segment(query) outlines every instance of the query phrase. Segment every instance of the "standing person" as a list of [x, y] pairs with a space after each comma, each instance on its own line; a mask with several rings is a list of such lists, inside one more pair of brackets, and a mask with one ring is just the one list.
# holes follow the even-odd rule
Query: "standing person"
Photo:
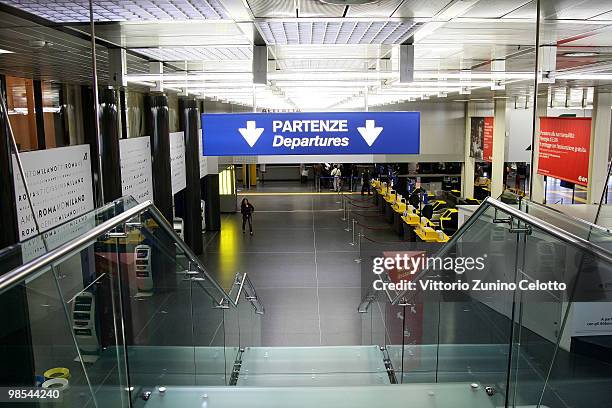
[[252, 215], [254, 211], [254, 206], [246, 199], [248, 198], [243, 198], [241, 203], [242, 225], [242, 229], [243, 235], [245, 232], [245, 224], [248, 222], [250, 233], [250, 235], [253, 235], [252, 220]]
[[307, 167], [304, 165], [302, 165], [301, 170], [301, 184], [307, 184], [308, 180], [308, 172], [309, 174]]
[[357, 184], [359, 175], [357, 165], [353, 163], [350, 167], [350, 184], [351, 192], [356, 191]]
[[366, 192], [370, 195], [371, 195], [370, 186], [370, 174], [368, 169], [365, 169], [362, 175], [362, 183], [361, 194], [362, 196]]
[[338, 165], [336, 165], [333, 170], [332, 169], [331, 175], [333, 178], [333, 185], [334, 191], [339, 192], [340, 190], [340, 183], [341, 171]]

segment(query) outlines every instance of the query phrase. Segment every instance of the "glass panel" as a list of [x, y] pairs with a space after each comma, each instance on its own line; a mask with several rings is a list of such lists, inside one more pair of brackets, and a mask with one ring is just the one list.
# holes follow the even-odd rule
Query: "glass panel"
[[180, 385], [223, 385], [227, 383], [238, 348], [238, 321], [234, 321], [236, 343], [226, 349], [226, 325], [224, 321], [224, 309], [219, 306], [223, 294], [189, 260], [186, 254], [177, 246], [173, 236], [147, 212], [133, 220], [133, 226], [125, 240], [120, 240], [124, 250], [125, 264], [129, 303], [124, 310], [127, 330], [132, 336], [128, 348], [131, 384], [135, 387], [138, 395], [145, 391], [153, 390], [157, 386]]
[[522, 270], [522, 278], [530, 282], [560, 282], [568, 286], [566, 291], [555, 290], [521, 291], [521, 317], [517, 324], [521, 333], [515, 342], [520, 345], [517, 358], [513, 365], [514, 400], [517, 405], [528, 405], [541, 403], [547, 406], [610, 406], [612, 400], [608, 394], [593, 391], [612, 387], [612, 377], [606, 357], [607, 338], [605, 330], [609, 327], [611, 304], [610, 293], [606, 283], [612, 281], [612, 264], [605, 257], [587, 254], [584, 250], [552, 237], [542, 230], [536, 228], [526, 237], [524, 263]]
[[[130, 382], [134, 389], [133, 398], [157, 386], [178, 385], [196, 385], [196, 376], [194, 339], [193, 292], [191, 277], [188, 273], [189, 263], [184, 255], [175, 245], [172, 238], [147, 212], [129, 221], [133, 227], [128, 230], [127, 238], [117, 239], [123, 272], [122, 276], [125, 289], [123, 293], [124, 303], [123, 307], [128, 354]], [[199, 307], [208, 308], [211, 302], [201, 302]]]
[[[196, 384], [201, 385], [225, 385], [229, 384], [234, 362], [238, 353], [238, 324], [235, 319], [228, 323], [227, 312], [234, 312], [233, 306], [225, 310], [219, 307], [219, 299], [210, 295], [202, 281], [193, 281], [192, 285], [194, 320], [194, 342], [196, 353]], [[231, 341], [227, 339], [226, 331], [230, 323], [233, 330]]]
[[0, 274], [4, 273], [39, 257], [51, 250], [57, 248], [82, 235], [96, 226], [133, 207], [137, 203], [132, 197], [125, 197], [73, 219], [65, 222], [37, 236], [33, 237], [13, 246], [0, 251]]
[[35, 384], [44, 387], [59, 387], [62, 391], [62, 400], [56, 404], [62, 407], [86, 406], [109, 407], [128, 407], [126, 366], [118, 307], [120, 306], [117, 255], [113, 248], [99, 252], [97, 244], [93, 244], [55, 264], [28, 277], [26, 281], [1, 293], [2, 304], [10, 304], [10, 308], [15, 310], [10, 324], [3, 326], [3, 339], [9, 333], [25, 333], [16, 349], [16, 354], [22, 356], [22, 361], [7, 364], [28, 364], [29, 359], [32, 363], [32, 382], [25, 381], [14, 385]]
[[[120, 277], [121, 271], [115, 246], [96, 243], [55, 265], [55, 270], [65, 308], [70, 315], [72, 331], [76, 340], [81, 358], [85, 364], [88, 376], [95, 394], [98, 407], [128, 406], [129, 395], [125, 392], [128, 388], [124, 345], [120, 314]], [[48, 335], [53, 336], [56, 329], [51, 323]]]

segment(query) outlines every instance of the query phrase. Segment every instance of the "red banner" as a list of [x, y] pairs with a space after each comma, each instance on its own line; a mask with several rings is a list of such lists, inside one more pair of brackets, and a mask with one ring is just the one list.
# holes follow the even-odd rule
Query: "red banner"
[[471, 117], [471, 139], [470, 156], [476, 159], [492, 162], [493, 136], [493, 131], [494, 117]]
[[483, 160], [488, 162], [492, 162], [493, 146], [493, 141], [494, 117], [485, 117], [484, 120], [483, 145]]
[[590, 149], [591, 118], [540, 117], [540, 130], [538, 164], [538, 174], [549, 176], [584, 186], [588, 185], [588, 173]]

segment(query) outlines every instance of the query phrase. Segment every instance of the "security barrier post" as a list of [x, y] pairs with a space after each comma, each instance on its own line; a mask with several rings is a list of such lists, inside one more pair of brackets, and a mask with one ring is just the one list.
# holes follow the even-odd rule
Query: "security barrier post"
[[358, 251], [359, 255], [358, 258], [354, 259], [354, 262], [358, 263], [358, 264], [362, 262], [361, 249], [362, 237], [363, 235], [361, 231], [358, 234]]

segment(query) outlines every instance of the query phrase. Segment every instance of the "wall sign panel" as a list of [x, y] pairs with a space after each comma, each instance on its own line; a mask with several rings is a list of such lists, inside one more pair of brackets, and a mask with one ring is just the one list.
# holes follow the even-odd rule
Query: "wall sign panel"
[[125, 139], [120, 140], [120, 152], [121, 174], [123, 196], [131, 196], [139, 203], [149, 200], [153, 201], [152, 168], [151, 157], [150, 136]]
[[299, 155], [376, 154], [418, 154], [420, 150], [420, 112], [309, 112], [307, 113], [260, 113], [202, 114], [203, 143], [205, 156]]
[[590, 149], [591, 118], [556, 117], [540, 117], [540, 128], [538, 162], [538, 174], [549, 176], [570, 182], [586, 186], [588, 182], [588, 173]]
[[170, 161], [171, 173], [172, 195], [186, 188], [186, 174], [185, 151], [185, 147], [184, 132], [176, 132], [174, 133], [170, 133]]
[[[36, 216], [42, 232], [75, 218], [94, 209], [93, 190], [92, 186], [90, 150], [89, 145], [79, 145], [38, 151], [26, 152], [20, 154]], [[37, 234], [25, 190], [18, 170], [15, 174], [15, 190], [17, 201], [17, 213], [19, 221], [20, 242]], [[13, 157], [13, 167], [17, 169], [16, 157]]]
[[494, 117], [471, 117], [470, 134], [471, 143], [470, 148], [470, 156], [478, 160], [483, 160], [488, 162], [492, 162], [493, 133], [494, 121]]

